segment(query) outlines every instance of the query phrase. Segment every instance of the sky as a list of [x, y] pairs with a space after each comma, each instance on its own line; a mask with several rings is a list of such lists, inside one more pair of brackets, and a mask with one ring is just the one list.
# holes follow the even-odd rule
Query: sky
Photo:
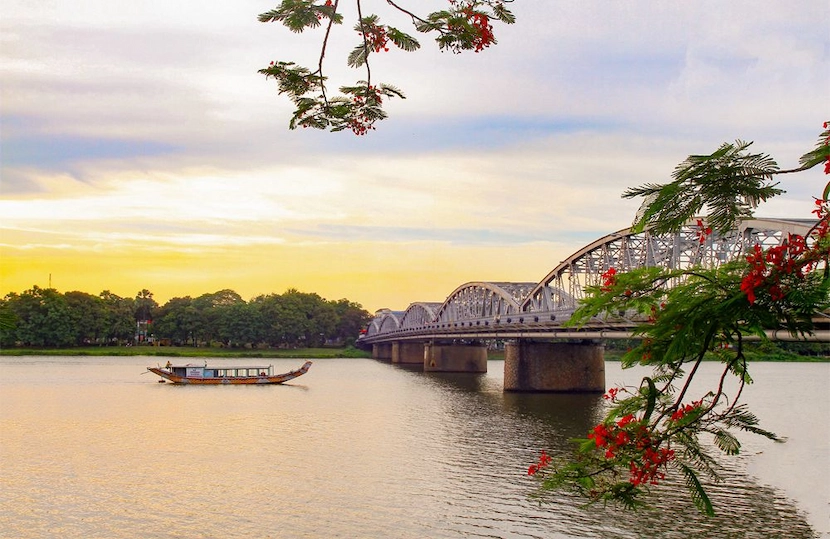
[[[784, 169], [797, 166], [799, 156], [815, 147], [823, 122], [830, 119], [830, 4], [826, 0], [764, 1], [517, 0], [509, 5], [518, 23], [494, 28], [499, 44], [480, 53], [442, 53], [428, 35], [417, 34], [422, 49], [412, 54], [395, 49], [371, 56], [372, 80], [401, 87], [407, 98], [388, 103], [389, 117], [367, 136], [287, 128], [294, 106], [257, 70], [278, 59], [316, 66], [322, 32], [295, 34], [275, 23], [259, 23], [256, 16], [275, 7], [279, 0], [228, 2], [149, 0], [0, 0], [0, 296], [38, 286], [97, 294], [106, 290], [128, 298], [147, 288], [158, 302], [231, 288], [246, 299], [296, 288], [332, 300], [346, 298], [368, 309], [403, 310], [416, 301], [442, 301], [460, 285], [473, 281], [539, 282], [562, 260], [594, 240], [630, 225], [640, 201], [620, 198], [627, 187], [669, 181], [674, 167], [689, 155], [711, 153], [723, 142], [755, 141], [751, 149], [772, 155]], [[807, 217], [826, 179], [819, 168], [780, 180], [787, 194], [759, 208], [761, 217]], [[366, 74], [346, 67], [346, 55], [358, 43], [351, 19], [331, 39], [325, 63], [331, 86], [354, 83]], [[410, 32], [411, 28], [381, 0], [363, 0], [363, 11]], [[444, 8], [446, 0], [403, 0], [398, 3], [422, 13]]]

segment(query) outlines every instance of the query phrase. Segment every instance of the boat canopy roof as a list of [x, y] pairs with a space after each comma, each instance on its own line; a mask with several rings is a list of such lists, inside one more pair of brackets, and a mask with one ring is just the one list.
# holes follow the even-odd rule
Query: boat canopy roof
[[172, 365], [171, 368], [186, 368], [190, 369], [197, 368], [202, 368], [212, 370], [243, 370], [247, 369], [254, 370], [254, 369], [265, 370], [269, 369], [273, 365], [230, 365], [212, 366], [204, 364], [194, 364], [190, 363], [183, 365]]

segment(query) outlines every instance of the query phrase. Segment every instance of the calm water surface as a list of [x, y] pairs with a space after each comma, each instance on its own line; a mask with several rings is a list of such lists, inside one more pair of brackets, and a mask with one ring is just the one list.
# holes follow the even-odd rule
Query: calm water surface
[[[744, 395], [765, 426], [788, 438], [785, 445], [743, 435], [744, 454], [725, 461], [727, 484], [710, 487], [719, 516], [711, 520], [697, 515], [678, 484], [662, 487], [657, 509], [633, 514], [602, 507], [582, 508], [580, 501], [557, 494], [541, 504], [531, 496], [536, 484], [525, 472], [543, 447], [554, 454], [568, 450], [567, 438], [583, 436], [601, 415], [602, 396], [531, 395], [502, 393], [503, 363], [490, 361], [487, 375], [433, 375], [365, 359], [317, 360], [307, 375], [287, 385], [255, 387], [181, 387], [160, 383], [143, 369], [159, 358], [45, 357], [0, 358], [0, 536], [10, 538], [331, 538], [641, 538], [712, 538], [830, 537], [828, 478], [830, 442], [827, 425], [830, 364], [755, 364], [752, 371], [757, 381]], [[621, 371], [617, 363], [607, 363], [607, 382], [637, 384], [644, 371]], [[280, 373], [300, 366], [302, 360], [269, 360]], [[704, 365], [704, 376], [715, 377], [714, 365]]]

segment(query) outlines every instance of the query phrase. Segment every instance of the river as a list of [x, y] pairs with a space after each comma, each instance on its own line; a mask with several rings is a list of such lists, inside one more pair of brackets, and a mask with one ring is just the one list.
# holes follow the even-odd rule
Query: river
[[[601, 415], [604, 402], [600, 395], [510, 394], [502, 392], [503, 362], [491, 361], [485, 375], [428, 374], [368, 359], [317, 359], [308, 374], [284, 386], [173, 386], [144, 371], [160, 358], [138, 357], [1, 357], [0, 362], [0, 536], [11, 539], [46, 538], [556, 538], [830, 538], [830, 442], [827, 391], [830, 381], [830, 363], [752, 363], [755, 382], [743, 395], [764, 426], [789, 439], [783, 445], [742, 433], [743, 454], [723, 460], [725, 482], [709, 487], [718, 516], [704, 518], [691, 506], [682, 484], [670, 481], [658, 488], [654, 509], [633, 513], [602, 506], [583, 507], [580, 501], [562, 494], [534, 497], [536, 482], [525, 473], [541, 449], [562, 455], [571, 437], [584, 435]], [[644, 371], [620, 369], [619, 363], [607, 362], [607, 385], [637, 384]], [[256, 360], [274, 365], [276, 373], [299, 367], [303, 360]], [[702, 377], [714, 381], [718, 364], [703, 364]], [[233, 365], [251, 360], [217, 360]]]

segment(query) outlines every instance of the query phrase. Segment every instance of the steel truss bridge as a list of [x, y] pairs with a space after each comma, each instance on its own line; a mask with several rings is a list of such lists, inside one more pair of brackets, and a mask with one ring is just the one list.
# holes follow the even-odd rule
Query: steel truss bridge
[[[791, 233], [806, 236], [816, 220], [778, 219], [754, 219], [741, 222], [735, 229], [725, 234], [711, 234], [702, 241], [696, 221], [671, 234], [634, 233], [628, 228], [605, 236], [587, 245], [559, 264], [539, 282], [469, 282], [453, 290], [444, 302], [414, 302], [404, 311], [380, 310], [359, 340], [360, 344], [370, 345], [411, 340], [422, 341], [433, 339], [450, 340], [594, 338], [629, 338], [631, 329], [643, 319], [625, 313], [615, 318], [597, 318], [579, 329], [563, 327], [585, 295], [585, 287], [602, 285], [603, 273], [612, 268], [622, 272], [645, 266], [678, 269], [700, 266], [714, 267], [744, 255], [757, 244], [765, 248], [781, 245]], [[817, 330], [812, 340], [830, 341], [830, 313], [825, 313], [817, 319]], [[772, 339], [792, 340], [786, 331], [769, 331]]]

